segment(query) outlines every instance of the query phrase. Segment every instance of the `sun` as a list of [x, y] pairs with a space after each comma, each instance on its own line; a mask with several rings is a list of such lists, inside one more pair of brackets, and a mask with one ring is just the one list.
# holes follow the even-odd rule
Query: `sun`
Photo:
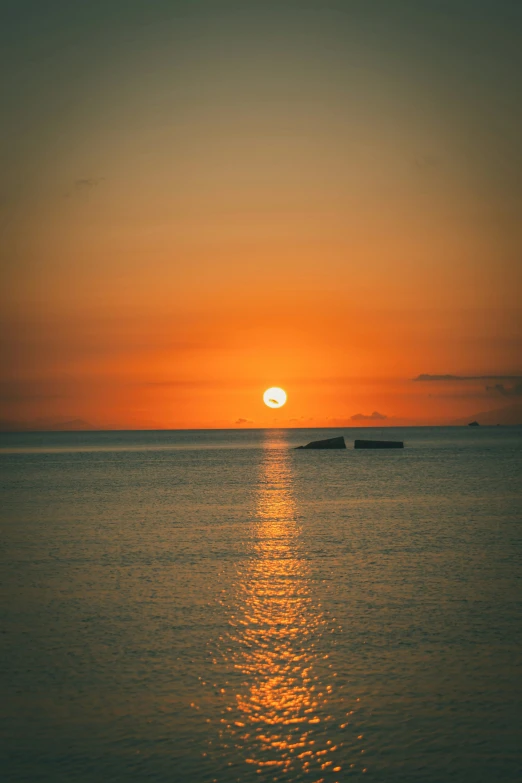
[[286, 402], [287, 398], [287, 394], [282, 388], [276, 387], [271, 387], [264, 392], [263, 396], [263, 400], [265, 404], [269, 407], [274, 408], [279, 408], [283, 406]]

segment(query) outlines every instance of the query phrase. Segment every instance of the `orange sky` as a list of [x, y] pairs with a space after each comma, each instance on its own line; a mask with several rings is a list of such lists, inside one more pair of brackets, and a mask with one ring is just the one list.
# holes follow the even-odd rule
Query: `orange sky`
[[[522, 372], [520, 182], [521, 101], [515, 87], [520, 55], [508, 29], [479, 14], [460, 37], [454, 33], [454, 20], [407, 10], [386, 19], [354, 2], [352, 17], [344, 13], [349, 3], [298, 14], [297, 5], [253, 4], [249, 13], [215, 12], [215, 5], [158, 2], [147, 20], [121, 3], [121, 15], [104, 17], [101, 3], [81, 12], [66, 11], [42, 30], [36, 7], [23, 37], [14, 17], [7, 55], [13, 76], [1, 94], [12, 114], [4, 139], [9, 154], [2, 190], [2, 421], [5, 426], [56, 426], [76, 418], [98, 428], [296, 426], [361, 423], [375, 411], [389, 418], [383, 423], [449, 421], [519, 401]], [[262, 404], [262, 391], [273, 384], [286, 388], [289, 402], [278, 412]], [[488, 379], [414, 382], [420, 373]], [[484, 56], [485, 34], [495, 57]]]

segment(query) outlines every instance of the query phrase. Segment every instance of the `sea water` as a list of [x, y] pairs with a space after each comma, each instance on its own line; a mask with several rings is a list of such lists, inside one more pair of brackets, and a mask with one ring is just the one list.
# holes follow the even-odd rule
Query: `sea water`
[[[129, 781], [241, 781], [344, 781], [497, 783], [521, 780], [521, 514], [522, 428], [386, 429], [63, 433], [3, 434], [0, 449], [2, 509], [1, 701], [2, 780], [54, 783]], [[404, 451], [357, 451], [352, 449], [355, 436], [405, 440]], [[295, 451], [293, 446], [343, 433], [347, 451]]]

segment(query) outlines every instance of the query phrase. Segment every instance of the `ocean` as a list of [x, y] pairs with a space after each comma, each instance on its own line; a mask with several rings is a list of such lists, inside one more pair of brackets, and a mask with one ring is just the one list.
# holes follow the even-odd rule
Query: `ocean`
[[[41, 433], [3, 434], [0, 444], [2, 552], [0, 743], [2, 780], [35, 783], [100, 783], [145, 781], [206, 783], [378, 781], [385, 783], [499, 783], [522, 780], [521, 644], [522, 640], [521, 525], [522, 427], [445, 428]], [[357, 451], [352, 449], [356, 436], [405, 440], [405, 450]], [[339, 434], [346, 436], [347, 451], [295, 451], [294, 446]]]

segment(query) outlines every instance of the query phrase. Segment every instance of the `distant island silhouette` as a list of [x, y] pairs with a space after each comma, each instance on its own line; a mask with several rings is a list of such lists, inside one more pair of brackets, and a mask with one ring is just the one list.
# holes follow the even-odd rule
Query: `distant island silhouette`
[[522, 425], [522, 403], [513, 403], [513, 404], [497, 409], [479, 412], [471, 415], [465, 418], [460, 418], [452, 421], [451, 425], [458, 426], [468, 425], [472, 422], [476, 421], [479, 425], [488, 426], [494, 426], [498, 424], [510, 426]]

